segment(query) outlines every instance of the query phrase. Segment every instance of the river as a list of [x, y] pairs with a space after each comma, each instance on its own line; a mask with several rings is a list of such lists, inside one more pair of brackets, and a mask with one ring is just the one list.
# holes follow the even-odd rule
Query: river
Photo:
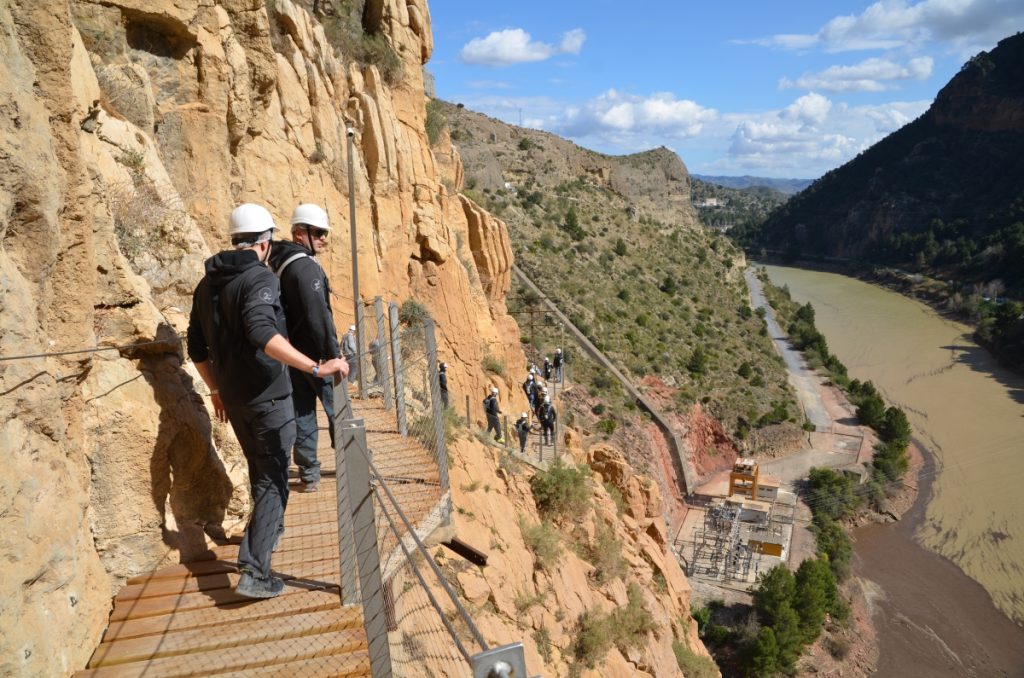
[[[933, 454], [922, 475], [920, 501], [901, 524], [867, 528], [856, 533], [857, 574], [881, 590], [880, 605], [886, 628], [881, 628], [880, 675], [925, 675], [922, 662], [928, 662], [933, 675], [1024, 675], [1024, 532], [1024, 380], [999, 367], [992, 357], [971, 340], [971, 328], [944, 318], [925, 305], [888, 290], [837, 274], [771, 266], [767, 269], [774, 284], [788, 286], [795, 301], [813, 303], [817, 326], [852, 377], [873, 381], [887, 401], [905, 409], [916, 436]], [[947, 559], [939, 558], [916, 546], [915, 541]]]

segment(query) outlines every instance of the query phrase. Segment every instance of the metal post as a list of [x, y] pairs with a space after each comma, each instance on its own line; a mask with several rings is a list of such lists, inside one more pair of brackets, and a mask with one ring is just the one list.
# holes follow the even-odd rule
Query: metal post
[[471, 427], [472, 425], [470, 414], [470, 398], [468, 394], [465, 397], [466, 416], [466, 420], [467, 428]]
[[431, 397], [431, 406], [435, 434], [436, 446], [435, 452], [439, 471], [442, 490], [446, 492], [449, 488], [448, 468], [445, 435], [444, 430], [444, 408], [440, 398], [440, 390], [437, 366], [437, 350], [435, 332], [435, 324], [432, 318], [428, 318], [424, 323], [424, 331], [426, 342], [428, 375]]
[[504, 448], [510, 448], [509, 438], [509, 434], [508, 419], [507, 415], [503, 415], [503, 430]]
[[[337, 525], [338, 525], [341, 596], [343, 605], [352, 605], [359, 604], [359, 588], [357, 574], [358, 570], [355, 541], [352, 527], [351, 486], [351, 476], [347, 461], [359, 453], [355, 448], [355, 420], [341, 418], [340, 409], [336, 411], [334, 425], [336, 433], [335, 444]], [[347, 382], [343, 380], [334, 389], [335, 397], [339, 398], [343, 392], [347, 392]]]
[[364, 313], [362, 304], [356, 305], [356, 327], [357, 349], [356, 358], [357, 372], [358, 394], [361, 399], [367, 399], [367, 387], [365, 375], [366, 360], [365, 362], [366, 345], [364, 342], [365, 333], [364, 328]]
[[[552, 432], [552, 439], [553, 453], [555, 459], [558, 455], [558, 450], [557, 439], [558, 433], [559, 423], [557, 415], [557, 410], [555, 410], [556, 417], [554, 426]], [[552, 409], [556, 406], [552, 403]]]
[[[386, 602], [381, 574], [373, 505], [373, 492], [370, 485], [369, 456], [363, 420], [349, 420], [344, 422], [342, 428], [349, 443], [345, 460], [346, 488], [351, 509], [351, 530], [356, 558], [364, 623], [373, 678], [391, 676], [390, 649], [388, 639]], [[346, 573], [343, 565], [342, 578], [352, 577], [354, 573]], [[343, 489], [339, 482], [338, 495], [342, 494]]]
[[377, 331], [378, 353], [374, 356], [376, 365], [380, 366], [381, 374], [375, 374], [375, 379], [381, 384], [383, 391], [384, 406], [386, 410], [390, 410], [392, 406], [392, 397], [386, 357], [387, 353], [387, 345], [382, 296], [376, 296], [374, 301], [377, 326]]
[[359, 286], [355, 191], [354, 156], [354, 147], [353, 142], [355, 131], [353, 127], [346, 126], [348, 161], [348, 179], [350, 218], [350, 232], [352, 267], [354, 313], [356, 328], [357, 352], [356, 356], [358, 373], [358, 391], [361, 398], [366, 398], [362, 353], [364, 345], [362, 331], [362, 311]]
[[399, 434], [404, 437], [408, 435], [404, 395], [404, 379], [401, 360], [400, 332], [399, 321], [399, 311], [397, 303], [389, 302], [389, 316], [391, 347], [391, 355], [393, 364], [397, 419]]
[[334, 429], [337, 430], [337, 422], [353, 418], [352, 405], [348, 390], [348, 383], [347, 378], [340, 378], [334, 385]]

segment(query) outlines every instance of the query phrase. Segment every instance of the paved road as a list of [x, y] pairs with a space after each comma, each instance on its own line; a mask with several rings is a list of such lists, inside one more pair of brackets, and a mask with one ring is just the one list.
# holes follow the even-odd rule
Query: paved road
[[773, 309], [765, 300], [761, 283], [757, 278], [752, 267], [748, 267], [744, 273], [754, 308], [764, 308], [766, 313], [765, 318], [769, 333], [788, 370], [788, 378], [795, 391], [808, 421], [814, 424], [817, 431], [832, 432], [832, 420], [827, 411], [819, 390], [819, 377], [812, 371], [808, 369], [801, 354], [790, 345], [787, 334], [782, 331], [775, 318]]

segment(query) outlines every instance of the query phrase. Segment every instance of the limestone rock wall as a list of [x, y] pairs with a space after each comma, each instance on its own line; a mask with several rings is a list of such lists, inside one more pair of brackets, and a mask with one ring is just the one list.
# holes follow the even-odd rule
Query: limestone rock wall
[[[325, 206], [334, 228], [324, 265], [332, 282], [337, 325], [353, 320], [347, 127], [352, 129], [356, 243], [362, 299], [418, 300], [437, 320], [439, 349], [457, 402], [469, 395], [473, 418], [482, 419], [480, 401], [487, 387], [500, 385], [510, 411], [525, 404], [511, 377], [524, 362], [517, 324], [505, 311], [512, 257], [505, 225], [461, 195], [462, 160], [446, 140], [440, 168], [426, 138], [422, 65], [433, 50], [426, 0], [369, 0], [364, 20], [389, 39], [403, 63], [401, 80], [386, 83], [376, 66], [360, 66], [335, 53], [322, 26], [292, 0], [73, 0], [69, 2], [13, 0], [0, 8], [0, 357], [77, 352], [0, 361], [0, 448], [10, 470], [0, 481], [0, 601], [0, 675], [66, 675], [85, 664], [105, 625], [112, 595], [127, 577], [202, 553], [212, 539], [242, 528], [249, 509], [245, 463], [229, 428], [210, 420], [206, 389], [181, 349], [192, 297], [205, 258], [226, 244], [226, 221], [232, 206], [248, 200], [266, 205], [285, 232], [292, 208], [302, 201]], [[509, 378], [482, 371], [480, 363], [488, 355], [506, 364]]]

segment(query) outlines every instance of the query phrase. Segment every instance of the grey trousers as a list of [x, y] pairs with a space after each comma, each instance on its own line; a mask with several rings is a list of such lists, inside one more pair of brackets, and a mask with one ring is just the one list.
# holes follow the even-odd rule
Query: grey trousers
[[317, 409], [317, 399], [321, 402], [328, 419], [328, 428], [332, 449], [334, 445], [333, 380], [318, 378], [289, 367], [289, 374], [291, 379], [293, 392], [292, 397], [295, 409], [296, 427], [296, 438], [293, 457], [303, 483], [312, 483], [320, 481], [320, 462], [317, 457], [318, 438]]
[[227, 413], [248, 463], [253, 510], [239, 549], [238, 562], [240, 570], [248, 570], [254, 578], [265, 579], [271, 576], [271, 555], [279, 532], [283, 530], [283, 520], [288, 498], [288, 467], [290, 453], [296, 438], [295, 420], [292, 401], [290, 397], [243, 408], [233, 408]]

